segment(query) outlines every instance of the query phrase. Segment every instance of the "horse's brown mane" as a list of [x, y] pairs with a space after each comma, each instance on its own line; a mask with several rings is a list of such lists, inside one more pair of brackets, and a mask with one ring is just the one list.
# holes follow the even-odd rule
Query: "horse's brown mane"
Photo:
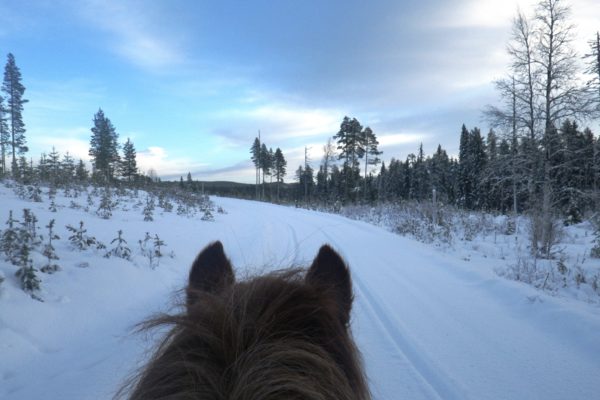
[[[228, 263], [219, 274], [217, 269], [207, 270], [204, 264], [202, 275], [194, 274], [195, 267], [208, 261], [215, 262], [214, 253], [201, 261], [204, 250], [195, 262], [190, 275], [190, 284], [187, 289], [187, 306], [185, 311], [176, 315], [166, 315], [147, 321], [146, 328], [168, 325], [172, 327], [147, 366], [132, 383], [129, 398], [135, 399], [370, 399], [368, 389], [362, 370], [360, 358], [349, 331], [349, 315], [352, 298], [351, 287], [342, 282], [342, 292], [337, 283], [323, 284], [330, 277], [314, 268], [317, 258], [309, 271], [292, 269], [272, 273], [233, 284], [233, 271]], [[339, 294], [349, 289], [345, 295]]]

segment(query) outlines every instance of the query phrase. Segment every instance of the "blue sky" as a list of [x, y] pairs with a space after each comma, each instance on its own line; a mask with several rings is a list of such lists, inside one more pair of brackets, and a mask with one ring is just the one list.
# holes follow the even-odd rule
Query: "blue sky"
[[[288, 161], [288, 182], [301, 161], [306, 145], [313, 165], [318, 166], [326, 140], [335, 134], [343, 117], [348, 115], [371, 127], [380, 140], [385, 160], [395, 157], [403, 159], [422, 142], [426, 153], [431, 154], [439, 143], [452, 154], [456, 154], [461, 123], [488, 129], [481, 116], [481, 108], [496, 101], [492, 81], [505, 75], [508, 60], [505, 51], [511, 20], [518, 7], [528, 12], [535, 2], [510, 0], [311, 1], [231, 1], [37, 0], [26, 1], [0, 0], [0, 53], [12, 52], [22, 73], [28, 101], [24, 112], [30, 156], [36, 158], [53, 147], [86, 160], [93, 115], [101, 107], [116, 127], [123, 143], [128, 136], [135, 143], [142, 172], [154, 167], [158, 175], [168, 179], [191, 172], [195, 179], [254, 182], [254, 171], [249, 159], [249, 148], [259, 129], [266, 146], [281, 148]], [[572, 1], [579, 51], [584, 52], [586, 43], [600, 27], [600, 7], [592, 0]]]

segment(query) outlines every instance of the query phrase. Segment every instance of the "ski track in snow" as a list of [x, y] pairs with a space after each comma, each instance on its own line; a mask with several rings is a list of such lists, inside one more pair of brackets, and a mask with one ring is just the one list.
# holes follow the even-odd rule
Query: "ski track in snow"
[[[215, 222], [207, 223], [174, 215], [156, 216], [154, 223], [142, 223], [140, 213], [116, 215], [108, 222], [83, 214], [90, 232], [106, 229], [110, 237], [118, 225], [127, 233], [158, 232], [177, 255], [153, 271], [125, 262], [98, 261], [97, 256], [80, 255], [92, 264], [91, 268], [60, 271], [52, 277], [64, 281], [48, 289], [58, 298], [73, 298], [66, 305], [58, 301], [37, 304], [16, 290], [0, 297], [0, 398], [8, 400], [41, 398], [56, 399], [108, 399], [125, 379], [144, 360], [153, 341], [130, 333], [132, 325], [167, 307], [173, 292], [184, 284], [191, 262], [199, 250], [210, 241], [221, 240], [240, 277], [249, 272], [309, 264], [321, 245], [328, 242], [339, 251], [350, 265], [355, 293], [352, 329], [363, 356], [375, 400], [399, 399], [599, 399], [600, 355], [600, 317], [597, 310], [548, 296], [522, 284], [503, 280], [482, 266], [452, 258], [429, 247], [361, 222], [348, 220], [338, 216], [256, 202], [217, 198], [216, 200], [229, 214], [217, 214]], [[102, 273], [102, 267], [122, 272], [117, 284]], [[65, 209], [61, 224], [78, 220], [82, 215]], [[60, 214], [45, 213], [42, 208], [34, 210], [42, 223]], [[23, 321], [23, 316], [41, 312], [41, 323]], [[64, 253], [63, 263], [73, 263], [78, 253]], [[98, 285], [87, 293], [77, 285]], [[30, 206], [14, 200], [14, 210]]]

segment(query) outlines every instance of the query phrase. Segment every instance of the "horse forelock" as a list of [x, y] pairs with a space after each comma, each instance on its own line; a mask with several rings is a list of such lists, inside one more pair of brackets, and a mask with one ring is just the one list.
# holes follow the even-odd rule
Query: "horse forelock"
[[131, 394], [131, 399], [265, 399], [280, 398], [303, 399], [369, 399], [368, 389], [362, 371], [360, 359], [349, 330], [336, 316], [336, 306], [326, 290], [318, 289], [305, 283], [303, 269], [290, 269], [236, 283], [216, 293], [194, 292], [195, 302], [182, 313], [162, 316], [148, 321], [147, 326], [171, 325], [170, 331], [147, 366], [136, 379]]

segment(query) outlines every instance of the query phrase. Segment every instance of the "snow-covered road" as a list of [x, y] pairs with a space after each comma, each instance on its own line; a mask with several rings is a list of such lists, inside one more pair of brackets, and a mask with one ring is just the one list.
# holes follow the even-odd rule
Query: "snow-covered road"
[[[50, 300], [45, 303], [34, 302], [11, 290], [0, 298], [0, 399], [106, 399], [144, 354], [144, 336], [131, 336], [128, 328], [166, 305], [175, 289], [183, 284], [190, 264], [197, 252], [210, 241], [220, 239], [239, 274], [308, 263], [323, 243], [330, 243], [342, 254], [351, 267], [355, 292], [353, 331], [364, 358], [374, 399], [600, 399], [600, 313], [597, 307], [547, 296], [523, 285], [497, 277], [487, 266], [459, 259], [368, 224], [317, 212], [246, 201], [219, 198], [215, 201], [228, 212], [211, 224], [167, 214], [148, 224], [125, 213], [116, 213], [112, 221], [89, 220], [90, 230], [101, 231], [121, 228], [133, 238], [150, 229], [159, 233], [178, 257], [154, 271], [124, 262], [115, 266], [113, 260], [94, 260], [89, 269], [64, 268], [53, 282], [47, 282]], [[41, 223], [47, 219], [40, 209]], [[36, 320], [24, 316], [40, 314]]]

